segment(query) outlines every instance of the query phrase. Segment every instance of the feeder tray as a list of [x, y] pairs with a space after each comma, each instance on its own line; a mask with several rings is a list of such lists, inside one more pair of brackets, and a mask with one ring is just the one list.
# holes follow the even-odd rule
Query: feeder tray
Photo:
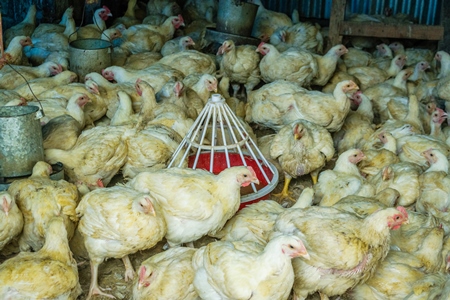
[[[219, 94], [213, 94], [178, 147], [173, 154], [167, 167], [182, 167], [183, 161], [188, 160], [188, 167], [195, 169], [204, 169], [214, 174], [218, 174], [225, 169], [235, 166], [250, 166], [254, 169], [260, 184], [257, 185], [253, 183], [249, 186], [241, 189], [241, 208], [249, 204], [262, 200], [267, 199], [278, 183], [278, 172], [274, 165], [267, 161], [245, 128], [243, 121], [236, 117], [234, 113], [226, 103], [224, 98]], [[177, 166], [174, 162], [180, 162]]]

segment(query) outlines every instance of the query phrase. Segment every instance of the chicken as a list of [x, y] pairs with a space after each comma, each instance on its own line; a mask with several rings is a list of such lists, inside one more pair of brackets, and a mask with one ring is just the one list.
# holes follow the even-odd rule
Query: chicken
[[449, 163], [447, 158], [441, 151], [431, 148], [421, 153], [426, 159], [430, 166], [420, 177], [420, 195], [417, 200], [416, 205], [416, 210], [419, 212], [428, 213], [436, 217], [442, 224], [447, 235], [450, 229], [449, 217], [447, 211], [450, 205], [449, 196], [450, 191], [447, 185], [450, 181], [450, 177], [448, 175], [448, 171]]
[[155, 25], [141, 24], [134, 25], [128, 28], [123, 34], [123, 43], [119, 45], [121, 49], [124, 49], [134, 54], [149, 51], [155, 51], [157, 52], [161, 50], [165, 42], [166, 42], [173, 38], [176, 29], [184, 25], [184, 21], [181, 15], [176, 16], [172, 16], [166, 19], [163, 24], [156, 26]]
[[257, 12], [252, 30], [251, 36], [258, 39], [262, 41], [268, 41], [275, 30], [280, 27], [289, 26], [293, 25], [292, 19], [285, 14], [280, 12], [273, 11], [265, 8], [261, 0], [251, 0], [250, 2], [255, 4], [259, 6]]
[[32, 250], [36, 251], [42, 248], [45, 242], [45, 230], [48, 223], [54, 216], [61, 216], [67, 231], [67, 239], [70, 239], [73, 235], [78, 219], [75, 212], [75, 209], [78, 203], [78, 192], [76, 186], [64, 180], [55, 181], [49, 178], [52, 171], [52, 167], [43, 161], [39, 161], [34, 165], [32, 175], [28, 178], [17, 180], [11, 183], [8, 189], [8, 193], [13, 196], [19, 208], [23, 215], [24, 221], [23, 231], [19, 238], [19, 246], [21, 251], [28, 251]]
[[322, 56], [317, 54], [314, 55], [314, 57], [317, 62], [318, 69], [317, 74], [313, 79], [311, 85], [325, 86], [333, 75], [336, 69], [337, 63], [339, 58], [343, 55], [348, 52], [347, 48], [343, 45], [339, 44], [334, 46], [328, 50], [326, 54]]
[[353, 214], [330, 207], [314, 207], [288, 210], [280, 215], [275, 224], [275, 230], [284, 234], [297, 234], [305, 243], [306, 248], [312, 258], [308, 261], [299, 258], [292, 261], [295, 277], [293, 288], [296, 299], [305, 299], [308, 295], [318, 291], [324, 296], [329, 297], [342, 294], [346, 291], [366, 281], [373, 275], [377, 266], [388, 254], [390, 242], [390, 229], [394, 230], [399, 228], [408, 221], [408, 214], [402, 206], [380, 210], [364, 218], [359, 218]]
[[210, 55], [201, 52], [196, 50], [187, 50], [165, 56], [158, 61], [158, 63], [170, 66], [179, 71], [185, 76], [192, 74], [199, 73], [207, 73], [212, 75], [216, 73], [216, 64]]
[[396, 144], [396, 139], [389, 133], [383, 131], [378, 135], [383, 147], [379, 149], [364, 150], [365, 159], [358, 164], [358, 168], [362, 174], [365, 174], [368, 179], [372, 176], [376, 175], [381, 169], [392, 164], [397, 163], [400, 161], [396, 153], [397, 149]]
[[423, 61], [431, 62], [432, 61], [434, 56], [434, 52], [433, 51], [429, 49], [419, 48], [406, 48], [399, 42], [394, 42], [390, 44], [389, 45], [389, 49], [390, 48], [394, 51], [394, 55], [401, 54], [407, 55], [408, 59], [407, 66], [412, 66], [417, 64], [418, 62]]
[[441, 259], [444, 241], [444, 230], [438, 220], [430, 214], [419, 213], [412, 211], [409, 214], [409, 224], [406, 224], [399, 229], [391, 233], [391, 249], [394, 249], [412, 254], [422, 262], [422, 268], [429, 273], [438, 271], [442, 263]]
[[366, 157], [360, 149], [350, 149], [340, 154], [333, 169], [320, 172], [317, 184], [314, 186], [316, 202], [319, 200], [321, 206], [332, 206], [342, 198], [349, 195], [372, 196], [375, 194], [375, 188], [369, 183], [365, 179], [360, 173], [357, 167], [358, 163]]
[[33, 79], [29, 81], [20, 85], [13, 90], [24, 98], [29, 101], [35, 99], [35, 95], [39, 95], [43, 92], [58, 86], [71, 83], [77, 80], [78, 77], [76, 73], [67, 70], [60, 73], [52, 77], [40, 78]]
[[35, 67], [29, 66], [16, 66], [12, 67], [8, 66], [3, 68], [0, 72], [0, 88], [5, 89], [13, 89], [17, 87], [22, 84], [26, 83], [26, 80], [32, 80], [30, 79], [49, 77], [53, 75], [56, 75], [62, 72], [62, 66], [52, 62], [47, 62]]
[[91, 99], [85, 94], [78, 93], [74, 93], [72, 97], [68, 100], [65, 108], [60, 104], [66, 101], [54, 98], [40, 100], [40, 103], [32, 101], [28, 102], [28, 105], [42, 106], [46, 115], [41, 119], [41, 124], [43, 125], [47, 123], [52, 119], [60, 116], [66, 114], [71, 115], [80, 124], [80, 128], [84, 128], [85, 124], [85, 118], [83, 108]]
[[113, 21], [113, 25], [123, 24], [126, 28], [128, 28], [134, 25], [141, 23], [141, 22], [136, 16], [135, 9], [137, 2], [137, 0], [128, 0], [127, 9], [122, 17], [117, 18]]
[[419, 186], [419, 176], [422, 172], [422, 169], [417, 165], [413, 163], [403, 162], [399, 162], [385, 167], [379, 171], [376, 175], [369, 178], [369, 182], [376, 188], [376, 192], [379, 192], [387, 188], [393, 188], [400, 192], [400, 196], [397, 201], [397, 204], [402, 206], [409, 207], [413, 205], [419, 196], [420, 191]]
[[69, 6], [64, 12], [59, 23], [58, 24], [52, 23], [40, 23], [31, 34], [31, 38], [38, 38], [43, 35], [49, 33], [62, 33], [65, 31], [69, 18], [73, 18], [74, 7], [73, 6]]
[[[54, 148], [58, 149], [67, 150], [71, 149], [75, 144], [85, 125], [85, 119], [83, 109], [83, 107], [89, 99], [83, 94], [75, 94], [69, 101], [67, 107], [68, 114], [63, 114], [52, 118], [42, 126], [42, 136], [44, 149]], [[73, 105], [75, 109], [70, 109]]]
[[388, 79], [397, 75], [401, 71], [404, 66], [406, 62], [406, 57], [400, 54], [394, 57], [391, 61], [389, 68], [385, 70], [375, 67], [368, 66], [366, 67], [352, 67], [347, 70], [349, 74], [356, 77], [360, 83], [361, 90], [364, 92], [366, 89], [376, 84], [383, 82]]
[[192, 258], [197, 250], [192, 248], [180, 247], [169, 249], [168, 250], [154, 255], [142, 262], [139, 268], [139, 276], [133, 287], [133, 300], [165, 300], [178, 299], [193, 300], [197, 299], [198, 295], [194, 288], [193, 283], [195, 273], [192, 264]]
[[400, 71], [396, 76], [393, 83], [385, 81], [374, 85], [368, 88], [363, 92], [372, 102], [375, 115], [379, 115], [380, 122], [386, 121], [389, 117], [387, 105], [388, 103], [393, 97], [408, 96], [407, 85], [407, 80], [413, 72], [409, 69]]
[[91, 189], [106, 186], [111, 180], [113, 176], [117, 174], [126, 161], [127, 155], [127, 146], [123, 136], [126, 128], [119, 126], [110, 126], [106, 127], [96, 127], [83, 131], [76, 143], [70, 150], [52, 149], [46, 149], [44, 152], [45, 160], [50, 163], [63, 162], [65, 173], [68, 177], [70, 182], [74, 183], [79, 181], [85, 183]]
[[373, 122], [374, 115], [373, 114], [371, 101], [363, 94], [359, 90], [350, 96], [350, 100], [358, 107], [355, 111], [351, 110], [348, 113], [343, 125], [340, 130], [334, 133], [333, 138], [334, 139], [338, 155], [342, 154], [345, 151], [352, 148], [361, 148], [370, 135], [374, 133]]
[[203, 1], [201, 0], [188, 0], [184, 3], [183, 10], [183, 15], [186, 19], [188, 25], [196, 20], [205, 20], [213, 22], [217, 15], [218, 6], [218, 2], [214, 0]]
[[[448, 275], [440, 273], [434, 273], [428, 274], [420, 268], [420, 264], [416, 258], [410, 254], [397, 251], [390, 251], [385, 260], [380, 263], [373, 275], [368, 281], [363, 284], [357, 286], [348, 293], [350, 299], [365, 299], [369, 300], [382, 299], [398, 300], [403, 299], [445, 299], [440, 297], [445, 284], [448, 279]], [[401, 276], [393, 276], [393, 274], [401, 274]]]
[[63, 299], [76, 300], [82, 291], [80, 286], [77, 265], [76, 261], [72, 257], [67, 238], [67, 234], [62, 217], [54, 217], [47, 222], [45, 230], [45, 243], [39, 251], [35, 252], [24, 252], [20, 253], [16, 256], [5, 261], [0, 266], [0, 281], [2, 284], [0, 287], [0, 297], [3, 299]]
[[88, 299], [97, 294], [112, 298], [112, 296], [102, 292], [98, 285], [98, 266], [107, 258], [121, 258], [125, 266], [125, 280], [133, 279], [135, 273], [128, 256], [140, 250], [152, 248], [164, 237], [167, 227], [158, 205], [150, 194], [141, 193], [124, 186], [113, 186], [115, 187], [98, 189], [83, 196], [76, 210], [77, 215], [80, 219], [77, 229], [84, 238], [84, 244], [89, 254], [91, 269], [91, 280]]
[[126, 69], [130, 69], [141, 70], [146, 68], [152, 65], [161, 59], [162, 57], [161, 53], [153, 52], [141, 52], [143, 53], [132, 54], [126, 58], [126, 60], [123, 66]]
[[403, 161], [415, 163], [422, 167], [427, 167], [427, 160], [421, 153], [431, 148], [441, 151], [446, 157], [450, 157], [450, 147], [444, 142], [438, 139], [432, 137], [428, 135], [419, 135], [415, 135], [405, 136], [397, 139], [397, 149], [398, 155], [401, 161]]
[[112, 18], [112, 14], [109, 8], [105, 6], [96, 9], [94, 13], [93, 20], [93, 24], [89, 24], [82, 27], [78, 28], [77, 33], [77, 39], [96, 38], [100, 38], [103, 31], [107, 30], [106, 22], [110, 16]]
[[124, 83], [126, 82], [134, 84], [138, 78], [147, 82], [152, 85], [153, 88], [157, 93], [167, 81], [173, 77], [177, 80], [182, 80], [184, 77], [183, 73], [173, 68], [166, 65], [157, 63], [147, 68], [140, 70], [127, 70], [121, 67], [115, 66], [111, 66], [106, 68], [102, 71], [102, 75], [108, 80], [112, 81], [113, 80], [119, 83]]
[[199, 295], [203, 299], [288, 299], [294, 280], [294, 274], [291, 262], [291, 258], [300, 257], [309, 260], [309, 255], [300, 238], [290, 235], [280, 235], [271, 239], [264, 248], [252, 242], [239, 242], [219, 241], [213, 242], [199, 249], [194, 255], [192, 262], [195, 271], [194, 286]]
[[36, 27], [36, 16], [37, 10], [35, 4], [31, 4], [28, 9], [27, 13], [24, 19], [19, 23], [5, 30], [4, 35], [3, 33], [3, 38], [5, 42], [5, 47], [8, 47], [11, 42], [15, 37], [20, 36], [31, 36]]
[[[350, 109], [350, 105], [347, 94], [351, 94], [360, 88], [353, 82], [351, 81], [343, 81], [337, 85], [332, 95], [314, 91], [294, 94], [295, 101], [291, 109], [296, 118], [303, 118], [326, 128], [328, 131], [333, 132], [340, 130]], [[311, 111], [312, 107], [316, 108]], [[318, 114], [319, 111], [322, 114]]]
[[269, 240], [272, 233], [275, 222], [279, 214], [283, 212], [287, 209], [296, 208], [302, 208], [311, 206], [314, 192], [312, 188], [305, 188], [302, 192], [294, 205], [289, 208], [285, 208], [277, 202], [273, 200], [262, 200], [246, 206], [240, 210], [229, 220], [227, 222], [222, 230], [216, 233], [213, 237], [221, 239], [223, 241], [245, 241], [254, 242], [265, 246]]
[[22, 232], [23, 226], [23, 217], [21, 212], [18, 207], [14, 198], [6, 191], [2, 191], [0, 194], [0, 216], [1, 214], [0, 223], [0, 251], [11, 241], [15, 238]]
[[259, 83], [260, 81], [260, 68], [259, 70], [260, 57], [256, 52], [256, 47], [249, 45], [244, 45], [236, 46], [232, 40], [225, 40], [218, 50], [217, 55], [224, 55], [220, 63], [220, 74], [229, 78], [232, 84], [244, 84], [247, 96]]
[[294, 82], [302, 86], [308, 87], [313, 79], [318, 73], [318, 65], [312, 54], [308, 51], [292, 48], [280, 53], [273, 45], [262, 42], [259, 45], [257, 49], [263, 56], [259, 64], [261, 75], [261, 79], [267, 83], [282, 79]]
[[[349, 47], [346, 53], [341, 57], [344, 63], [347, 68], [368, 66], [373, 58], [373, 56], [368, 52], [361, 49], [356, 48], [352, 47]], [[378, 49], [379, 44], [376, 48]]]
[[210, 74], [192, 74], [185, 77], [182, 81], [185, 86], [191, 88], [200, 98], [203, 102], [203, 104], [206, 104], [211, 95], [212, 92], [217, 93], [218, 85], [218, 81], [216, 77]]
[[189, 47], [195, 45], [195, 43], [191, 37], [189, 36], [182, 36], [180, 37], [174, 38], [164, 43], [164, 44], [160, 51], [162, 56], [166, 56], [169, 55], [183, 51], [190, 49]]
[[175, 2], [177, 1], [169, 0], [156, 0], [149, 3], [147, 3], [146, 12], [147, 10], [147, 15], [158, 14], [160, 14], [166, 16], [172, 16], [177, 14], [180, 13], [180, 6]]
[[191, 243], [203, 236], [220, 230], [227, 220], [231, 218], [238, 209], [240, 204], [240, 187], [259, 183], [254, 170], [250, 167], [239, 166], [226, 169], [216, 175], [201, 169], [194, 169], [172, 168], [140, 173], [127, 184], [131, 187], [142, 192], [150, 192], [157, 200], [161, 207], [169, 229], [165, 237], [170, 247], [178, 246], [184, 243]]
[[282, 126], [298, 119], [303, 119], [319, 125], [325, 127], [328, 131], [333, 132], [340, 130], [350, 109], [350, 104], [347, 94], [351, 94], [359, 88], [353, 81], [342, 81], [337, 85], [332, 95], [304, 89], [295, 84], [291, 84], [280, 80], [263, 86], [259, 89], [252, 92], [248, 100], [248, 105], [246, 111], [246, 121], [255, 123], [276, 130], [280, 130]]
[[285, 181], [283, 189], [279, 196], [284, 198], [289, 196], [288, 187], [291, 179], [310, 174], [314, 185], [317, 181], [317, 176], [326, 163], [331, 160], [335, 152], [331, 135], [325, 128], [305, 120], [297, 120], [283, 127], [278, 133], [271, 135], [267, 135], [259, 139], [257, 143], [265, 157], [270, 158], [279, 164], [285, 175]]
[[158, 100], [163, 103], [169, 103], [177, 105], [184, 112], [185, 118], [188, 117], [193, 119], [191, 120], [195, 120], [201, 112], [204, 106], [203, 101], [197, 93], [191, 88], [185, 86], [183, 82], [179, 81], [169, 80], [160, 91], [157, 96]]
[[13, 37], [7, 48], [4, 51], [4, 56], [8, 64], [17, 65], [26, 65], [28, 64], [23, 61], [26, 60], [26, 56], [24, 54], [23, 48], [26, 46], [32, 45], [32, 42], [30, 37], [21, 35], [22, 36], [17, 36]]
[[[158, 125], [147, 125], [143, 130], [127, 135], [126, 141], [128, 150], [126, 161], [122, 168], [122, 173], [125, 180], [133, 179], [139, 173], [167, 167], [168, 164], [173, 154], [182, 140], [182, 137], [178, 135], [175, 131], [166, 126]], [[173, 162], [178, 165], [179, 162]], [[187, 166], [187, 161], [185, 165]]]
[[323, 49], [323, 37], [320, 30], [321, 28], [318, 24], [314, 24], [307, 22], [298, 22], [289, 27], [280, 27], [274, 31], [274, 32], [270, 37], [270, 43], [275, 46], [278, 50], [282, 52], [286, 50], [291, 47], [295, 47], [304, 49], [314, 53], [322, 53]]
[[366, 197], [362, 196], [350, 195], [340, 199], [339, 201], [335, 203], [332, 207], [355, 214], [356, 215], [361, 218], [364, 218], [373, 213], [379, 210], [384, 209], [390, 207], [394, 207], [396, 202], [400, 195], [398, 191], [394, 189], [390, 188], [386, 188], [378, 193], [372, 197]]

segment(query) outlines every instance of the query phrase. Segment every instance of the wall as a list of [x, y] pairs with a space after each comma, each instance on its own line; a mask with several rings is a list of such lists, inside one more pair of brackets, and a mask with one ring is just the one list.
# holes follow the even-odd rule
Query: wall
[[48, 23], [52, 23], [57, 22], [64, 12], [67, 7], [71, 4], [71, 0], [4, 0], [0, 0], [0, 9], [1, 11], [3, 28], [4, 30], [22, 21], [25, 17], [27, 13], [29, 7], [32, 3], [36, 4], [37, 10], [36, 21], [37, 19], [38, 24], [42, 22]]
[[[391, 7], [394, 14], [400, 13], [407, 14], [415, 18], [418, 24], [429, 25], [438, 25], [440, 22], [440, 7], [443, 0], [348, 0], [347, 8], [349, 13], [382, 14], [385, 7]], [[280, 0], [262, 0], [265, 7], [269, 9], [282, 12], [291, 15], [293, 9], [297, 8], [301, 17], [319, 19], [329, 19], [330, 15], [332, 0]]]

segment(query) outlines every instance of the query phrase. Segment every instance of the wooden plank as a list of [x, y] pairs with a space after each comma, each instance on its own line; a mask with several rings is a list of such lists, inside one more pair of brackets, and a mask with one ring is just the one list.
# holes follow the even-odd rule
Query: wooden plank
[[329, 35], [330, 45], [326, 48], [330, 48], [335, 45], [338, 44], [342, 43], [342, 36], [340, 33], [340, 25], [343, 21], [345, 16], [345, 12], [346, 0], [333, 0], [332, 3], [330, 18], [329, 23]]
[[432, 26], [412, 24], [408, 25], [403, 24], [401, 25], [394, 25], [374, 23], [348, 22], [343, 20], [340, 27], [339, 35], [360, 36], [380, 37], [389, 38], [402, 38], [409, 39], [432, 40], [441, 40], [444, 35], [444, 26]]

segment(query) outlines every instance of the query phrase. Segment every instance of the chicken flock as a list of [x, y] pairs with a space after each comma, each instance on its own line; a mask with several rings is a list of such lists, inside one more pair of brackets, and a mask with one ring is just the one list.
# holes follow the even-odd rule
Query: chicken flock
[[[325, 299], [450, 299], [450, 186], [449, 182], [450, 132], [446, 112], [450, 110], [450, 54], [441, 50], [408, 47], [397, 41], [381, 41], [373, 48], [326, 44], [326, 31], [318, 25], [300, 21], [295, 10], [291, 17], [265, 8], [260, 0], [251, 1], [259, 5], [251, 36], [261, 40], [259, 45], [241, 45], [227, 39], [216, 45], [205, 36], [206, 28], [214, 28], [219, 1], [188, 0], [182, 7], [172, 0], [149, 1], [144, 8], [135, 0], [129, 0], [127, 12], [111, 21], [112, 13], [105, 5], [95, 11], [92, 24], [76, 28], [72, 7], [67, 8], [59, 24], [36, 24], [36, 6], [31, 4], [25, 20], [3, 32], [5, 51], [0, 61], [0, 106], [41, 105], [46, 115], [41, 119], [45, 160], [36, 163], [30, 177], [13, 181], [7, 190], [0, 192], [0, 299], [82, 299], [105, 298], [140, 299]], [[188, 168], [187, 157], [178, 157], [177, 167], [167, 168], [170, 159], [213, 94], [221, 94], [266, 158], [276, 167], [284, 183], [280, 193], [240, 209], [241, 188], [260, 183], [256, 171], [251, 166], [235, 166], [214, 174], [204, 170]], [[85, 38], [105, 39], [112, 43], [112, 65], [82, 78], [70, 70], [69, 42]], [[115, 286], [102, 286], [102, 262], [111, 258], [122, 259], [125, 271], [117, 280], [129, 283], [121, 295], [113, 292]], [[79, 280], [79, 267], [90, 261], [90, 288], [83, 290]], [[132, 256], [153, 248], [162, 241], [165, 249], [136, 264]], [[52, 164], [63, 162], [65, 179], [51, 180]], [[302, 185], [300, 196], [291, 185], [298, 178], [303, 178], [309, 186]], [[211, 242], [198, 244], [206, 236]]]

